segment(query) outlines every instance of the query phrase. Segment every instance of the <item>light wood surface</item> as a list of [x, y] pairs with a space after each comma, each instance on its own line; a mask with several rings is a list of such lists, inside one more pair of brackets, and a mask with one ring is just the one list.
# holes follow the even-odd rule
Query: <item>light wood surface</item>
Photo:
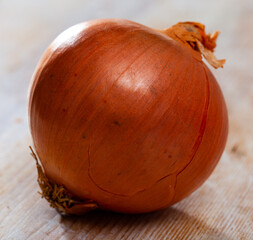
[[[163, 0], [155, 1], [134, 0], [122, 1], [112, 0], [76, 1], [56, 0], [33, 1], [1, 0], [0, 5], [0, 239], [136, 239], [253, 239], [253, 79], [253, 70], [252, 66], [253, 58], [253, 2], [249, 0], [200, 1], [194, 0], [167, 1]], [[41, 55], [51, 41], [62, 31], [73, 24], [90, 19], [109, 17], [125, 18], [136, 21], [155, 28], [165, 28], [179, 21], [200, 21], [206, 25], [208, 31], [219, 30], [223, 33], [219, 37], [217, 51], [217, 57], [227, 59], [224, 69], [216, 70], [212, 69], [223, 91], [228, 107], [230, 124], [228, 144], [221, 160], [214, 172], [205, 184], [198, 190], [186, 199], [168, 209], [148, 214], [138, 215], [126, 215], [99, 211], [89, 213], [82, 217], [62, 217], [43, 200], [38, 193], [39, 189], [36, 181], [37, 175], [34, 161], [30, 155], [28, 146], [32, 144], [27, 121], [27, 93], [30, 79], [34, 69]]]

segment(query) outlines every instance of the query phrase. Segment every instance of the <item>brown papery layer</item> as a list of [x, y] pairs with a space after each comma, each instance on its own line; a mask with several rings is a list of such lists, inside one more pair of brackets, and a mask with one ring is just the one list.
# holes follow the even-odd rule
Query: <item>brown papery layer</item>
[[[202, 60], [201, 54], [208, 57], [216, 45], [217, 33], [212, 36], [205, 33], [203, 25], [190, 22], [180, 23], [164, 31], [158, 31], [131, 21], [119, 19], [105, 19], [86, 22], [72, 27], [61, 34], [47, 49], [34, 74], [29, 100], [29, 112], [31, 132], [37, 156], [43, 167], [43, 172], [37, 163], [42, 194], [53, 206], [62, 211], [82, 213], [95, 208], [125, 213], [141, 213], [154, 211], [168, 206], [186, 197], [200, 186], [209, 176], [218, 162], [226, 142], [228, 121], [225, 102], [216, 80]], [[207, 57], [214, 67], [222, 66], [223, 62], [215, 59], [212, 61]]]
[[209, 64], [215, 68], [219, 68], [219, 67], [223, 68], [223, 66], [225, 63], [225, 59], [219, 60], [217, 59], [213, 53], [216, 46], [216, 41], [219, 34], [219, 33], [220, 32], [216, 31], [211, 35], [212, 34], [206, 34], [205, 30], [205, 26], [203, 24], [195, 22], [180, 22], [165, 30], [161, 30], [161, 32], [176, 40], [181, 42], [186, 45], [199, 52], [202, 54]]

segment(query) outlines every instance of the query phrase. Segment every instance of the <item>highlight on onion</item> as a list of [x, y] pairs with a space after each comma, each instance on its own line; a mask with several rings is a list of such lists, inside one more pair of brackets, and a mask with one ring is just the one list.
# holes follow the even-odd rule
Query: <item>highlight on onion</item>
[[32, 154], [37, 161], [38, 181], [44, 197], [59, 211], [66, 214], [81, 214], [97, 208], [125, 213], [141, 213], [153, 211], [167, 207], [185, 198], [198, 188], [210, 175], [219, 161], [225, 146], [228, 130], [228, 116], [223, 96], [214, 76], [202, 60], [202, 56], [215, 68], [222, 67], [226, 60], [217, 60], [213, 54], [218, 33], [206, 34], [204, 25], [193, 22], [182, 22], [164, 30], [156, 30], [131, 21], [119, 19], [106, 19], [85, 22], [71, 27], [57, 37], [45, 52], [34, 73], [29, 95], [29, 114], [30, 128], [35, 150]]

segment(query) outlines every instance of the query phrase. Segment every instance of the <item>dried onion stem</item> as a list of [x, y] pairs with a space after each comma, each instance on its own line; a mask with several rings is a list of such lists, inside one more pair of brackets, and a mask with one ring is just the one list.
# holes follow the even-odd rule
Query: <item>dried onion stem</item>
[[225, 63], [225, 59], [218, 60], [213, 53], [214, 49], [216, 46], [216, 41], [219, 34], [219, 33], [220, 32], [216, 31], [211, 35], [212, 34], [206, 34], [205, 30], [205, 26], [202, 24], [194, 22], [181, 22], [165, 30], [161, 30], [160, 32], [164, 33], [170, 37], [176, 40], [181, 42], [195, 50], [201, 53], [208, 63], [215, 68], [219, 68], [219, 67], [223, 68], [223, 66]]

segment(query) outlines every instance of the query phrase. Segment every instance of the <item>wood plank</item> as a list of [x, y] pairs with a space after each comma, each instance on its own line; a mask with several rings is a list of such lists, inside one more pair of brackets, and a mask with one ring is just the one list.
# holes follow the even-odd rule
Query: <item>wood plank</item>
[[209, 180], [196, 192], [186, 199], [170, 208], [153, 213], [136, 215], [127, 215], [115, 213], [99, 211], [94, 211], [82, 217], [61, 217], [54, 209], [50, 208], [46, 201], [38, 195], [39, 188], [36, 181], [36, 172], [35, 163], [28, 150], [28, 146], [31, 142], [30, 138], [26, 137], [23, 142], [16, 146], [5, 159], [9, 159], [3, 164], [1, 164], [1, 196], [0, 204], [1, 228], [0, 239], [187, 239], [193, 236], [196, 239], [252, 239], [252, 201], [253, 197], [252, 184], [249, 169], [244, 167], [247, 160], [243, 159], [239, 161], [231, 155], [225, 153], [222, 160]]
[[[249, 0], [241, 0], [239, 5], [237, 0], [189, 1], [156, 1], [136, 0], [120, 1], [115, 0], [73, 1], [62, 0], [58, 1], [40, 0], [12, 1], [2, 0], [0, 4], [0, 115], [0, 239], [30, 240], [39, 239], [59, 239], [63, 240], [74, 239], [198, 239], [218, 239], [227, 240], [234, 239], [249, 240], [253, 239], [253, 95], [253, 71], [252, 67], [253, 57], [252, 51], [253, 47], [253, 2]], [[46, 47], [56, 35], [66, 28], [76, 23], [90, 18], [115, 17], [125, 18], [140, 22], [155, 28], [164, 28], [179, 21], [188, 20], [202, 21], [210, 30], [219, 29], [222, 33], [218, 41], [217, 55], [221, 58], [228, 58], [223, 70], [212, 70], [222, 88], [228, 105], [230, 125], [228, 144], [221, 160], [214, 172], [204, 185], [189, 197], [167, 209], [148, 214], [130, 215], [99, 211], [91, 212], [81, 217], [62, 217], [38, 194], [39, 188], [36, 180], [37, 174], [34, 160], [30, 155], [28, 146], [32, 143], [29, 133], [27, 117], [27, 91], [32, 73], [39, 58]]]

